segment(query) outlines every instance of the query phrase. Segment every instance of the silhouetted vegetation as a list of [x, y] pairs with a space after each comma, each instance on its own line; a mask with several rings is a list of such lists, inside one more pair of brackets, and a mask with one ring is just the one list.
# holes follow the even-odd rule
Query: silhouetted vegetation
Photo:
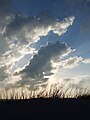
[[10, 89], [12, 90], [3, 89], [0, 93], [0, 99], [4, 100], [3, 99], [9, 100], [10, 98], [11, 100], [16, 99], [14, 100], [19, 99], [25, 99], [40, 98], [62, 98], [60, 99], [65, 98], [79, 98], [90, 99], [90, 96], [88, 91], [86, 90], [88, 89], [80, 89], [76, 90], [68, 88], [69, 89], [64, 89], [63, 86], [59, 88], [55, 87], [54, 89], [50, 88], [48, 91], [46, 88], [40, 90], [32, 91], [29, 90], [24, 88], [25, 89], [16, 90], [18, 89]]

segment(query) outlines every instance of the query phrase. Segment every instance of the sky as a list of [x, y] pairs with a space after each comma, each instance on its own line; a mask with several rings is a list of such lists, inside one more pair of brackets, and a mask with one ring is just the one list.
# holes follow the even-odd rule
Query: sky
[[86, 89], [90, 92], [90, 0], [0, 0], [0, 89], [15, 89], [26, 88], [29, 90], [34, 90], [43, 89], [44, 87], [51, 88], [49, 87], [54, 86], [60, 87], [61, 83], [65, 83], [65, 89], [69, 88], [77, 90], [80, 89]]

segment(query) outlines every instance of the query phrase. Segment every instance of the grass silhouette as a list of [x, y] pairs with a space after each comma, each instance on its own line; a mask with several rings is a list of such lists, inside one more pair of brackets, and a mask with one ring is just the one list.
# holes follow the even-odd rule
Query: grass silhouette
[[88, 93], [87, 89], [80, 89], [76, 91], [72, 89], [65, 89], [63, 91], [63, 86], [59, 88], [55, 87], [54, 89], [50, 88], [49, 92], [46, 88], [38, 91], [28, 91], [28, 89], [23, 89], [19, 90], [19, 91], [13, 88], [14, 89], [9, 90], [5, 89], [0, 92], [0, 119], [3, 120], [44, 120], [42, 119], [49, 120], [89, 120], [90, 116], [90, 103], [89, 98], [90, 100], [90, 96]]
[[68, 88], [66, 89], [64, 89], [64, 86], [59, 87], [61, 88], [54, 87], [54, 89], [50, 88], [48, 91], [47, 88], [44, 88], [40, 90], [32, 91], [31, 91], [26, 88], [23, 89], [23, 88], [19, 90], [12, 88], [14, 89], [5, 89], [1, 90], [0, 95], [0, 99], [2, 100], [7, 99], [5, 100], [10, 100], [25, 99], [40, 98], [62, 98], [60, 99], [65, 98], [83, 98], [88, 99], [90, 98], [89, 91], [88, 93], [87, 89], [80, 89], [76, 90]]

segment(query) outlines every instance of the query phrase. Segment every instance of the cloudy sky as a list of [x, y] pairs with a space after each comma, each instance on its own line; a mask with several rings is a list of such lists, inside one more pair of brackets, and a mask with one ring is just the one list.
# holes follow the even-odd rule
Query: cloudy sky
[[76, 89], [87, 88], [90, 92], [90, 0], [0, 0], [0, 89], [8, 88], [9, 89], [15, 88], [16, 89], [24, 87], [28, 87], [29, 90], [35, 90], [41, 87], [49, 86], [54, 85], [60, 86], [62, 83], [66, 83], [66, 87], [73, 88], [71, 89]]

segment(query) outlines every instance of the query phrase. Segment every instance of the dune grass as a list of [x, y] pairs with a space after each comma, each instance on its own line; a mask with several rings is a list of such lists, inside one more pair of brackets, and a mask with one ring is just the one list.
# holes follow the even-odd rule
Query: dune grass
[[9, 89], [4, 89], [1, 91], [0, 92], [0, 99], [3, 100], [14, 100], [21, 99], [19, 100], [23, 99], [27, 99], [38, 98], [61, 98], [59, 99], [66, 98], [79, 98], [90, 99], [90, 96], [87, 90], [88, 89], [82, 89], [76, 90], [68, 88], [69, 89], [63, 89], [63, 86], [59, 88], [55, 87], [53, 88], [55, 89], [50, 88], [49, 90], [45, 89], [47, 88], [36, 91], [31, 91], [27, 89], [23, 88], [25, 89], [19, 89], [21, 90], [14, 89], [14, 88], [10, 90], [11, 89], [7, 90]]

